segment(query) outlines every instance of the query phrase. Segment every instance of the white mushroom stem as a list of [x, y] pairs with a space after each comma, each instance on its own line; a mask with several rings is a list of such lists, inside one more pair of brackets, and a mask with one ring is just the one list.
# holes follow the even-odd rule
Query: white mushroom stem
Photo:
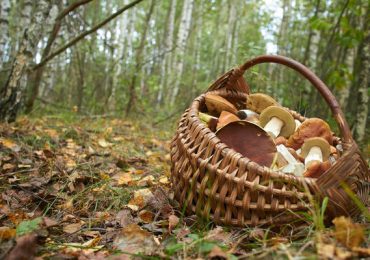
[[253, 116], [257, 116], [259, 115], [255, 112], [251, 110], [246, 109], [244, 110], [239, 110], [238, 114], [241, 113], [243, 113], [247, 119], [248, 118]]
[[282, 126], [283, 128], [284, 123], [283, 121], [276, 117], [272, 117], [269, 122], [265, 125], [264, 130], [273, 136], [273, 138], [275, 138], [279, 136]]
[[284, 158], [288, 163], [288, 165], [287, 165], [282, 168], [282, 172], [287, 173], [291, 173], [297, 176], [302, 176], [302, 175], [304, 171], [304, 165], [300, 162], [298, 162], [285, 146], [281, 144], [282, 145], [277, 145], [277, 150]]
[[323, 162], [323, 157], [322, 153], [321, 148], [317, 146], [312, 146], [314, 147], [311, 147], [305, 159], [305, 163], [306, 169], [309, 166], [310, 162], [315, 161]]

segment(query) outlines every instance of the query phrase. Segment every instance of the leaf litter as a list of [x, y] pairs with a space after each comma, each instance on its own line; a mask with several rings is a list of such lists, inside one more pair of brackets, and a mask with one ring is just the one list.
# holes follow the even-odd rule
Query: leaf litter
[[368, 223], [358, 224], [347, 218], [334, 219], [334, 227], [315, 233], [308, 227], [303, 230], [308, 237], [297, 241], [292, 240], [294, 231], [277, 231], [265, 227], [236, 229], [216, 226], [195, 216], [185, 216], [182, 209], [176, 202], [170, 188], [170, 145], [171, 131], [148, 127], [145, 123], [135, 123], [118, 119], [80, 120], [69, 124], [59, 119], [44, 118], [33, 120], [24, 117], [10, 125], [0, 125], [0, 240], [0, 258], [14, 259], [36, 255], [41, 258], [80, 259], [129, 259], [146, 255], [163, 258], [233, 259], [237, 257], [295, 257], [302, 258], [314, 256], [343, 259], [358, 257], [369, 257]]

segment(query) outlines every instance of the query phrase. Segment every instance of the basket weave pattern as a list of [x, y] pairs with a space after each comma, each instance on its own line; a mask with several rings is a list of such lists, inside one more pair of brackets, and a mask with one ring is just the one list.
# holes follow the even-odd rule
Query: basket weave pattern
[[[353, 140], [347, 124], [339, 107], [334, 97], [323, 83], [303, 65], [284, 57], [267, 55], [258, 57], [224, 74], [207, 91], [223, 96], [240, 108], [245, 103], [249, 89], [242, 76], [247, 69], [259, 63], [268, 62], [280, 63], [296, 70], [308, 79], [320, 92], [328, 103], [338, 124], [342, 137], [343, 154], [330, 169], [317, 179], [300, 177], [270, 170], [269, 168], [261, 166], [229, 148], [198, 118], [198, 113], [205, 110], [205, 93], [196, 98], [181, 117], [176, 134], [171, 143], [171, 179], [176, 198], [189, 214], [195, 213], [218, 224], [237, 226], [292, 223], [299, 216], [296, 212], [307, 211], [311, 208], [308, 191], [319, 200], [325, 196], [329, 197], [328, 214], [331, 218], [341, 214], [355, 216], [359, 214], [359, 209], [354, 204], [349, 193], [356, 194], [364, 205], [368, 205], [370, 174], [356, 144]], [[290, 111], [294, 118], [304, 122], [305, 118], [296, 112]]]

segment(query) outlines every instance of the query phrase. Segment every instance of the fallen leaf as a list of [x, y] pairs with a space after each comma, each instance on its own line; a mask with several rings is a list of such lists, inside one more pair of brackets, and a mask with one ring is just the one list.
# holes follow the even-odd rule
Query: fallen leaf
[[348, 248], [359, 247], [361, 243], [365, 240], [365, 237], [363, 228], [360, 224], [356, 223], [353, 223], [350, 218], [347, 218], [343, 216], [334, 219], [333, 222], [335, 226], [335, 229], [334, 236], [337, 240]]
[[2, 227], [0, 227], [0, 240], [7, 240], [12, 238], [15, 237], [16, 233], [16, 229], [12, 229], [8, 227], [4, 226]]
[[125, 227], [130, 224], [133, 224], [134, 222], [134, 220], [131, 213], [131, 210], [127, 209], [122, 209], [124, 210], [119, 211], [116, 216], [116, 221], [118, 221], [121, 227]]
[[152, 175], [148, 175], [137, 182], [137, 186], [143, 187], [147, 186], [152, 185], [155, 179]]
[[154, 217], [154, 213], [151, 212], [146, 210], [141, 210], [143, 211], [140, 211], [138, 215], [141, 220], [146, 223], [150, 223], [153, 222]]
[[122, 172], [124, 173], [119, 173], [114, 175], [112, 178], [113, 179], [117, 181], [117, 184], [121, 186], [122, 185], [127, 185], [132, 181], [132, 177], [130, 173], [126, 172]]
[[141, 189], [136, 191], [135, 190], [133, 198], [131, 199], [127, 205], [127, 207], [131, 208], [132, 210], [137, 211], [145, 206], [148, 202], [150, 200], [153, 198], [153, 193], [148, 189]]
[[160, 183], [163, 184], [169, 184], [169, 181], [167, 177], [166, 176], [162, 176], [159, 180]]
[[320, 257], [324, 259], [333, 259], [335, 255], [335, 246], [331, 244], [329, 244], [317, 243], [316, 248], [317, 246], [317, 252]]
[[46, 228], [53, 227], [59, 224], [58, 223], [56, 220], [55, 220], [47, 217], [43, 217], [43, 222]]
[[208, 232], [207, 239], [219, 242], [227, 243], [230, 239], [231, 238], [231, 234], [227, 232], [225, 232], [221, 226], [217, 226], [217, 227]]
[[98, 143], [102, 148], [106, 148], [112, 146], [113, 144], [108, 142], [104, 139], [100, 139], [99, 138]]
[[11, 251], [7, 257], [6, 259], [9, 260], [20, 260], [33, 259], [33, 256], [35, 256], [37, 249], [37, 235], [32, 233], [32, 234], [25, 235], [17, 238], [16, 241], [16, 245]]
[[149, 231], [143, 230], [136, 224], [131, 224], [126, 227], [122, 229], [121, 233], [116, 237], [113, 243], [113, 247], [120, 250], [124, 252], [135, 254], [141, 253], [149, 255], [155, 252], [156, 248], [158, 247], [153, 238], [153, 236]]
[[15, 152], [19, 152], [21, 149], [21, 147], [11, 140], [10, 139], [0, 138], [0, 142], [2, 145], [3, 146], [9, 149], [10, 149]]
[[229, 258], [225, 252], [219, 247], [218, 246], [214, 246], [208, 255], [208, 259], [213, 259], [218, 260], [225, 259], [229, 259]]
[[168, 227], [169, 231], [169, 233], [171, 233], [173, 229], [174, 228], [178, 225], [179, 221], [179, 218], [175, 215], [170, 215], [168, 219], [169, 223]]
[[70, 224], [63, 227], [63, 230], [65, 233], [72, 234], [80, 230], [82, 226], [82, 223], [72, 223], [74, 224]]

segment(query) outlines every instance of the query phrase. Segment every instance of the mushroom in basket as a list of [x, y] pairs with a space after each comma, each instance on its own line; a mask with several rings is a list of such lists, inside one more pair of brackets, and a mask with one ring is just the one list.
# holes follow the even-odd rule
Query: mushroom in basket
[[331, 166], [329, 159], [330, 152], [330, 145], [324, 138], [318, 137], [306, 139], [301, 149], [301, 154], [305, 159], [305, 165], [306, 171], [304, 174], [305, 177], [318, 177], [324, 172]]
[[278, 106], [271, 106], [262, 111], [259, 118], [260, 124], [264, 129], [267, 132], [272, 135], [273, 139], [279, 136], [288, 137], [293, 134], [296, 126], [296, 124], [293, 117], [287, 110], [282, 107]]
[[253, 161], [263, 166], [271, 167], [275, 160], [277, 151], [273, 140], [269, 134], [265, 132], [262, 128], [255, 124], [245, 121], [236, 121], [228, 124], [217, 131], [216, 135], [220, 140], [231, 148]]
[[314, 137], [321, 137], [325, 139], [331, 146], [333, 142], [333, 135], [331, 131], [330, 126], [323, 120], [319, 118], [310, 118], [305, 120], [289, 138], [287, 142], [287, 146], [293, 148], [294, 150], [298, 150], [302, 145], [305, 141], [307, 139]]
[[227, 111], [232, 113], [235, 114], [237, 113], [237, 110], [235, 106], [230, 102], [224, 98], [218, 95], [212, 94], [206, 94], [205, 97], [205, 102], [208, 112], [213, 115], [218, 116], [219, 116], [222, 111]]
[[251, 110], [257, 113], [260, 113], [265, 109], [270, 106], [279, 106], [278, 102], [271, 97], [265, 94], [261, 93], [256, 93], [248, 95], [247, 99], [246, 106], [248, 110]]

